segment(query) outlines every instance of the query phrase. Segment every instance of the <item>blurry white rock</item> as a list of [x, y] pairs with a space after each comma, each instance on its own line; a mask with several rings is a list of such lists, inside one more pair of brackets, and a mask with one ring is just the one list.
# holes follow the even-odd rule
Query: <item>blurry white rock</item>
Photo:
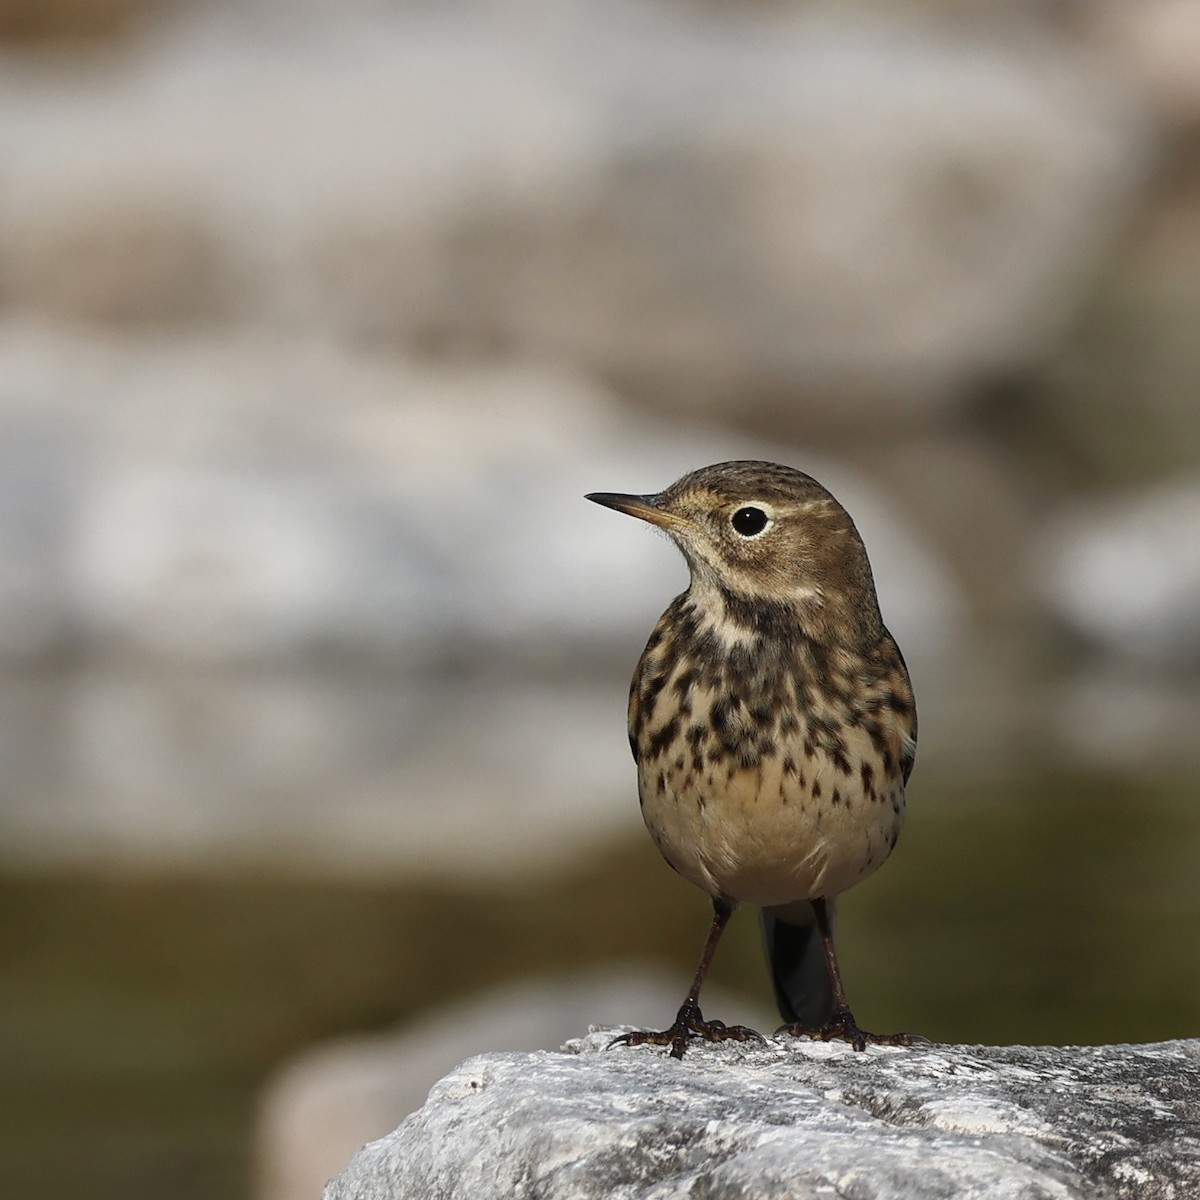
[[[684, 405], [725, 409], [734, 395], [742, 412], [838, 421], [911, 421], [941, 410], [976, 372], [1035, 361], [1067, 317], [1141, 177], [1147, 137], [1109, 84], [1049, 33], [1023, 41], [843, 11], [742, 13], [613, 0], [518, 4], [476, 1], [434, 6], [299, 6], [294, 20], [270, 19], [271, 7], [197, 9], [106, 68], [64, 79], [59, 68], [13, 74], [0, 89], [0, 156], [8, 168], [0, 213], [0, 253], [10, 303], [81, 317], [156, 320], [200, 313], [384, 342], [442, 356], [556, 355]], [[145, 249], [130, 235], [148, 222], [153, 236]]]
[[[886, 615], [907, 650], [918, 656], [952, 656], [965, 609], [957, 584], [891, 501], [845, 470], [794, 447], [732, 438], [693, 422], [685, 426], [639, 418], [578, 374], [531, 364], [489, 368], [433, 368], [371, 358], [305, 339], [158, 339], [110, 341], [19, 325], [0, 326], [0, 439], [6, 447], [38, 447], [40, 503], [14, 507], [0, 526], [0, 646], [19, 659], [58, 636], [89, 648], [201, 663], [290, 662], [320, 654], [346, 653], [407, 668], [483, 665], [498, 658], [565, 672], [618, 651], [632, 661], [656, 616], [687, 580], [681, 558], [645, 528], [584, 503], [587, 490], [657, 491], [688, 469], [730, 457], [770, 457], [805, 468], [833, 489], [857, 519], [871, 551]], [[29, 632], [44, 609], [47, 629]]]
[[104, 862], [197, 867], [265, 864], [366, 877], [499, 880], [576, 861], [592, 847], [639, 828], [635, 784], [624, 731], [623, 684], [534, 685], [478, 675], [458, 683], [354, 671], [208, 672], [175, 668], [160, 671], [104, 669], [74, 673], [48, 691], [10, 674], [0, 681], [0, 704], [7, 720], [0, 734], [15, 782], [0, 808], [0, 860], [56, 866]]
[[[68, 427], [49, 428], [37, 412], [20, 412], [0, 400], [0, 662], [37, 660], [60, 651], [72, 641], [72, 600], [62, 577], [66, 552], [86, 491], [83, 476], [90, 462]], [[0, 396], [7, 390], [0, 380]]]
[[1074, 505], [1047, 523], [1033, 556], [1031, 570], [1053, 612], [1069, 627], [1114, 658], [1194, 674], [1200, 659], [1200, 480], [1190, 477], [1173, 480], [1139, 494]]
[[[431, 1086], [465, 1057], [489, 1050], [555, 1050], [590, 1024], [634, 1024], [644, 1028], [660, 1028], [672, 1018], [688, 982], [626, 970], [592, 972], [569, 980], [549, 978], [496, 988], [430, 1016], [396, 1033], [343, 1039], [307, 1050], [276, 1074], [261, 1099], [258, 1132], [258, 1200], [312, 1200], [362, 1145], [386, 1134], [423, 1103]], [[774, 1013], [760, 1012], [713, 989], [704, 1008], [729, 1023], [744, 1023], [769, 1032], [779, 1021]]]

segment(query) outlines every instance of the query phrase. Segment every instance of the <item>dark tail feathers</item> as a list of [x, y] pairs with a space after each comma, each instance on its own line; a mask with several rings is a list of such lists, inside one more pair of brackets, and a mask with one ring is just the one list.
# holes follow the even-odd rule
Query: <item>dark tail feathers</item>
[[760, 910], [766, 953], [778, 1007], [786, 1023], [799, 1022], [812, 1027], [821, 1027], [830, 1019], [833, 1006], [832, 991], [820, 936], [811, 905], [806, 901], [784, 907]]

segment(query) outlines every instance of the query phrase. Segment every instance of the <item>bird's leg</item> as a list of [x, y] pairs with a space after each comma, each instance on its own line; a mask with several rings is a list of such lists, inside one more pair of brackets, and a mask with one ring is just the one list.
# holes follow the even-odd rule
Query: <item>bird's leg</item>
[[846, 996], [838, 964], [832, 927], [825, 898], [818, 898], [811, 901], [822, 943], [833, 994], [833, 1010], [829, 1019], [822, 1027], [811, 1027], [801, 1023], [787, 1025], [778, 1031], [828, 1041], [836, 1039], [846, 1041], [857, 1051], [862, 1051], [870, 1044], [905, 1046], [929, 1044], [927, 1039], [919, 1035], [901, 1033], [885, 1035], [870, 1033], [860, 1029], [852, 1014]]
[[700, 1010], [698, 998], [714, 952], [726, 925], [734, 912], [735, 905], [728, 901], [714, 898], [714, 916], [691, 988], [671, 1027], [662, 1031], [636, 1031], [616, 1037], [608, 1046], [625, 1045], [633, 1046], [645, 1044], [670, 1045], [672, 1057], [681, 1059], [692, 1037], [710, 1041], [735, 1040], [739, 1041], [762, 1040], [762, 1036], [750, 1028], [738, 1025], [728, 1026], [718, 1021], [705, 1021]]

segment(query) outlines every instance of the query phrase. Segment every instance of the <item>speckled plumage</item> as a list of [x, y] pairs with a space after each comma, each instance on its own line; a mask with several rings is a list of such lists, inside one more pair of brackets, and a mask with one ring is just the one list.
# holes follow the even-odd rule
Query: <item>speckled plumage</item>
[[[697, 982], [734, 904], [745, 902], [787, 917], [816, 901], [818, 922], [827, 925], [826, 904], [881, 866], [896, 844], [905, 812], [905, 787], [915, 756], [917, 724], [912, 688], [901, 653], [881, 620], [867, 553], [850, 516], [825, 488], [804, 473], [771, 463], [733, 461], [694, 471], [655, 496], [595, 495], [589, 498], [665, 528], [687, 558], [692, 581], [661, 616], [636, 668], [629, 697], [629, 739], [637, 765], [642, 818], [661, 853], [676, 871], [712, 896], [718, 914]], [[821, 928], [835, 993], [844, 1002], [832, 947], [832, 930]], [[693, 998], [690, 1033], [710, 1037]], [[672, 1047], [681, 1055], [686, 1042], [673, 1027]], [[864, 1038], [844, 1009], [857, 1045]], [[663, 1040], [659, 1035], [635, 1035], [631, 1040]]]
[[907, 674], [896, 644], [885, 631], [870, 654], [834, 655], [805, 635], [800, 613], [783, 611], [757, 626], [733, 619], [723, 598], [706, 611], [686, 592], [664, 612], [638, 665], [630, 694], [628, 731], [636, 762], [643, 818], [660, 852], [680, 874], [713, 896], [764, 907], [839, 894], [880, 866], [896, 843], [904, 817], [904, 786], [915, 752], [915, 709]]

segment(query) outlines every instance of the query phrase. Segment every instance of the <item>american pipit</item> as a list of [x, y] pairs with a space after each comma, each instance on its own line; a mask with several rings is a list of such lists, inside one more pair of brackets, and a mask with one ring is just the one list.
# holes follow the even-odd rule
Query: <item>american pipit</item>
[[629, 698], [628, 725], [644, 822], [668, 865], [712, 897], [715, 915], [691, 989], [669, 1030], [626, 1034], [616, 1042], [668, 1044], [679, 1059], [691, 1038], [748, 1040], [760, 1036], [746, 1028], [703, 1019], [697, 999], [714, 950], [736, 905], [747, 902], [760, 908], [772, 980], [789, 1033], [841, 1039], [862, 1051], [868, 1042], [902, 1044], [922, 1040], [906, 1034], [876, 1035], [861, 1031], [851, 1013], [839, 973], [832, 926], [834, 898], [881, 866], [894, 847], [905, 815], [905, 788], [915, 757], [917, 723], [913, 694], [903, 657], [881, 620], [868, 554], [850, 516], [824, 487], [798, 470], [765, 462], [737, 461], [701, 468], [656, 495], [593, 493], [586, 498], [658, 526], [670, 535], [689, 563], [691, 584], [663, 613], [636, 667]]

